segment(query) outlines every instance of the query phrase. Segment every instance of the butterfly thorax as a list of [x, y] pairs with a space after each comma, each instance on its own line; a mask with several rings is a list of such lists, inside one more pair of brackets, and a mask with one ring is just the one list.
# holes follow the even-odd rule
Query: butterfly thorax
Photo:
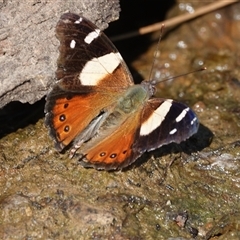
[[134, 85], [127, 89], [125, 93], [119, 100], [117, 105], [117, 109], [126, 114], [129, 114], [134, 112], [139, 109], [139, 107], [143, 106], [146, 101], [151, 97], [151, 95], [148, 90], [141, 84], [137, 84], [139, 85]]

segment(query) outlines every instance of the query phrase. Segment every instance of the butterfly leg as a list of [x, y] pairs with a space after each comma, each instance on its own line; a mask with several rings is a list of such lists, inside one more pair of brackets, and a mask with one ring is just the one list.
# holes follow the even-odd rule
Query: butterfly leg
[[77, 150], [80, 148], [84, 141], [82, 140], [78, 142], [74, 144], [75, 145], [71, 148], [69, 156], [71, 158], [73, 158]]

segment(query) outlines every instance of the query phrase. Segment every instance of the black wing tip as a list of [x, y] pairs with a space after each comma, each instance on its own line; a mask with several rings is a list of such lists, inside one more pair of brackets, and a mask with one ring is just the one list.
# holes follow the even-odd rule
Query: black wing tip
[[69, 12], [65, 12], [67, 13], [63, 13], [60, 18], [60, 20], [65, 21], [66, 20], [70, 20], [71, 19], [76, 21], [77, 20], [81, 17], [83, 17], [75, 13]]

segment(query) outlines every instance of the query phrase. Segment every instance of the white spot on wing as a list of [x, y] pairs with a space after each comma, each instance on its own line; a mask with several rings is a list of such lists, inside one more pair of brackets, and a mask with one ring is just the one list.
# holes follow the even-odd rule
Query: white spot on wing
[[75, 48], [76, 42], [77, 41], [73, 40], [70, 42], [70, 48], [73, 48], [71, 49]]
[[197, 117], [194, 117], [191, 122], [191, 126], [192, 125], [197, 121]]
[[80, 24], [82, 21], [83, 20], [81, 16], [80, 18], [73, 23], [78, 24]]
[[94, 58], [86, 63], [79, 76], [79, 80], [80, 80], [82, 85], [96, 85], [105, 77], [109, 74], [113, 72], [118, 66], [120, 64], [121, 60], [119, 57], [119, 53], [112, 53], [114, 52], [107, 54], [98, 58]]
[[147, 135], [154, 131], [155, 129], [159, 127], [165, 118], [169, 111], [172, 105], [172, 100], [166, 100], [156, 109], [142, 125], [140, 129], [140, 135], [143, 136]]
[[190, 109], [189, 108], [185, 108], [179, 115], [176, 119], [176, 122], [180, 122], [186, 115], [187, 113]]
[[94, 31], [89, 33], [85, 38], [84, 41], [88, 44], [89, 44], [95, 39], [98, 37], [100, 33], [100, 29], [95, 29]]
[[116, 58], [118, 58], [123, 61], [123, 59], [120, 53], [118, 52], [114, 54], [118, 57]]
[[177, 132], [177, 129], [176, 128], [172, 129], [169, 133], [171, 135], [172, 135]]

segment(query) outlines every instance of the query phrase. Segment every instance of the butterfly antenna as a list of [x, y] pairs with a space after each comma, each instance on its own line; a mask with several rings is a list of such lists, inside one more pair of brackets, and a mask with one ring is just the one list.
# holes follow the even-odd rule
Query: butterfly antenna
[[171, 77], [163, 79], [157, 82], [156, 80], [156, 84], [171, 80], [181, 77], [186, 76], [186, 75], [201, 71], [208, 69], [206, 67], [202, 67], [202, 68], [196, 70], [186, 73]]
[[154, 53], [154, 57], [150, 72], [148, 80], [151, 81], [152, 77], [151, 79], [153, 71], [153, 70], [155, 66], [156, 61], [158, 57], [159, 46], [163, 35], [163, 31], [165, 26], [163, 23], [160, 29], [160, 34], [157, 44], [156, 49]]
[[157, 44], [156, 49], [154, 55], [154, 57], [150, 72], [149, 76], [148, 81], [150, 81], [156, 84], [171, 80], [190, 74], [201, 71], [208, 69], [205, 67], [203, 67], [199, 69], [186, 73], [181, 74], [173, 77], [171, 77], [158, 81], [154, 79], [152, 79], [152, 76], [153, 70], [155, 66], [156, 61], [158, 57], [158, 52], [160, 43], [162, 38], [165, 25], [166, 24], [162, 24], [160, 30], [160, 34]]

